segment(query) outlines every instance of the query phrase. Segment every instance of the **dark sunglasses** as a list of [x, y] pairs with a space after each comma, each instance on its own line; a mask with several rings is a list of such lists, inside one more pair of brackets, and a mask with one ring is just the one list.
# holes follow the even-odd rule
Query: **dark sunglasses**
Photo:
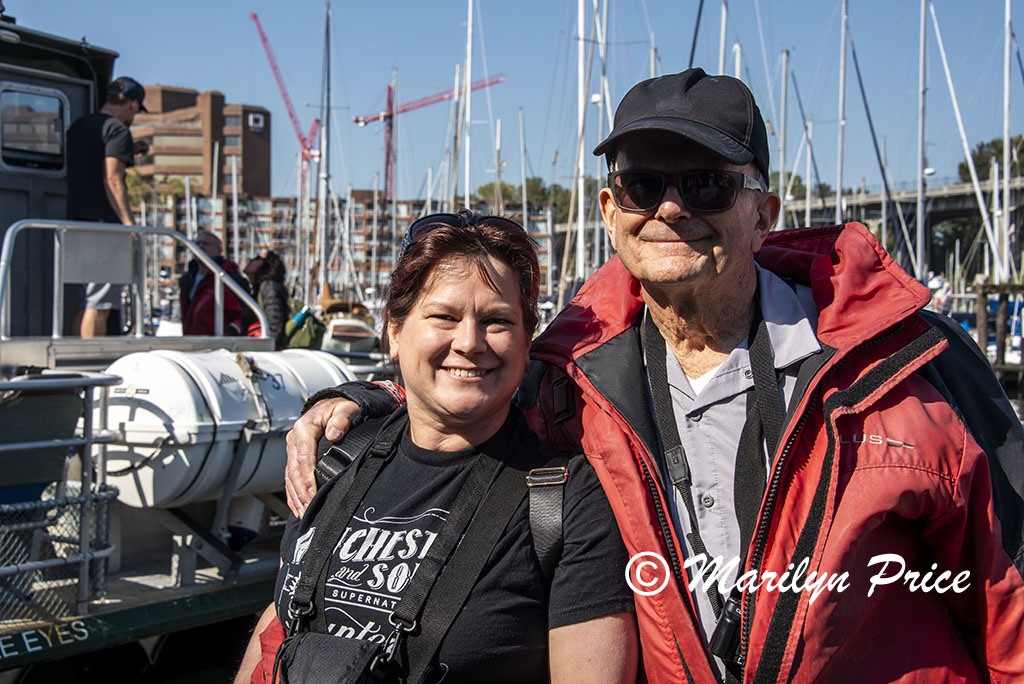
[[650, 170], [622, 170], [608, 174], [608, 184], [617, 207], [623, 211], [643, 213], [656, 210], [660, 204], [668, 187], [675, 187], [686, 207], [693, 212], [708, 213], [725, 211], [732, 207], [741, 189], [767, 191], [760, 181], [744, 173], [724, 170], [695, 170], [676, 173], [666, 173]]
[[507, 218], [496, 216], [484, 216], [467, 218], [457, 214], [439, 213], [425, 216], [413, 222], [410, 226], [405, 235], [402, 248], [403, 252], [410, 246], [420, 241], [425, 236], [436, 229], [444, 227], [462, 228], [472, 225], [484, 227], [494, 227], [525, 232], [521, 225]]

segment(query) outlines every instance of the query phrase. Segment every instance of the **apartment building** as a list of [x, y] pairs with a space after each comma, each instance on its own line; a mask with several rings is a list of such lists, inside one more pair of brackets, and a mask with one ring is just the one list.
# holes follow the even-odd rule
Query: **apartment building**
[[269, 110], [259, 106], [242, 104], [226, 104], [224, 94], [214, 90], [201, 92], [191, 89], [149, 83], [146, 87], [145, 105], [149, 112], [138, 114], [132, 126], [133, 137], [150, 145], [149, 155], [137, 159], [135, 168], [142, 178], [159, 190], [182, 191], [188, 176], [192, 193], [208, 196], [230, 196], [233, 190], [232, 177], [233, 163], [237, 163], [238, 193], [244, 196], [270, 196], [271, 123]]

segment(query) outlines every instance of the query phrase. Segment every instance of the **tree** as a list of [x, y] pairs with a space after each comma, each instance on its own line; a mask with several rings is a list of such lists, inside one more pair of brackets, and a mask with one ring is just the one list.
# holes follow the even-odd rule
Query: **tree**
[[553, 205], [553, 219], [555, 223], [565, 223], [568, 219], [569, 209], [571, 194], [570, 190], [558, 184], [553, 184], [547, 187], [546, 202]]
[[[571, 190], [558, 184], [546, 185], [541, 177], [529, 177], [526, 181], [529, 203], [535, 206], [552, 205], [554, 223], [563, 223], [567, 221], [570, 211]], [[592, 212], [592, 203], [596, 201], [597, 194], [603, 183], [592, 177], [587, 176], [584, 181], [585, 193], [585, 216], [589, 218]], [[488, 203], [493, 201], [494, 183], [490, 182], [477, 188], [473, 197], [479, 201]], [[514, 186], [502, 182], [502, 196], [504, 200], [521, 201], [521, 185]]]
[[[1003, 158], [1003, 139], [999, 137], [986, 142], [978, 143], [972, 151], [972, 156], [979, 180], [984, 181], [989, 179], [991, 171], [991, 164], [993, 157], [1001, 166]], [[1011, 176], [1021, 176], [1024, 151], [1024, 135], [1011, 136]], [[968, 166], [965, 160], [958, 165], [958, 174], [961, 182], [970, 182], [971, 178]], [[1000, 176], [1004, 174], [1006, 170], [1000, 169]]]
[[[526, 179], [527, 195], [527, 199], [532, 202], [538, 204], [547, 202], [547, 189], [542, 178], [538, 177], [530, 177]], [[521, 197], [517, 193], [517, 199]]]
[[150, 178], [144, 179], [137, 170], [133, 169], [126, 174], [125, 181], [131, 206], [138, 207], [143, 200], [150, 201], [153, 186]]
[[[792, 199], [799, 200], [803, 200], [806, 195], [806, 187], [800, 174], [789, 174], [786, 178], [787, 186], [789, 186]], [[783, 191], [780, 187], [779, 182], [779, 172], [771, 173], [770, 188], [781, 195]]]
[[179, 177], [173, 177], [164, 183], [158, 186], [159, 197], [163, 200], [170, 196], [177, 195], [181, 196], [185, 194], [185, 184]]
[[[493, 181], [477, 188], [474, 192], [474, 199], [478, 201], [490, 203], [494, 201], [494, 193], [495, 185]], [[501, 181], [501, 196], [503, 200], [509, 200], [519, 197], [519, 187]]]
[[[803, 200], [806, 196], [806, 186], [804, 180], [800, 174], [787, 174], [787, 185], [791, 185], [790, 191], [793, 199], [798, 200]], [[819, 199], [823, 196], [828, 197], [834, 194], [832, 186], [828, 183], [822, 182], [820, 186], [816, 185], [812, 186], [811, 190], [812, 196], [812, 201]], [[770, 181], [770, 189], [782, 195], [779, 186], [779, 173], [776, 171], [771, 174]], [[843, 194], [852, 193], [852, 190], [848, 189]], [[793, 179], [791, 183], [791, 176]]]

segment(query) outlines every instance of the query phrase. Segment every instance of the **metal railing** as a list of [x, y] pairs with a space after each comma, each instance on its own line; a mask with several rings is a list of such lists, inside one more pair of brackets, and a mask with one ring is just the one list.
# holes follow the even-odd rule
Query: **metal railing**
[[[391, 361], [389, 357], [379, 352], [369, 352], [338, 350], [319, 350], [330, 354], [342, 360], [350, 371], [361, 379], [366, 379], [368, 375], [370, 379], [395, 378], [397, 364]], [[359, 365], [354, 364], [352, 360], [366, 362]]]
[[[146, 290], [146, 264], [143, 238], [147, 236], [162, 236], [180, 242], [204, 265], [212, 272], [216, 279], [214, 289], [215, 296], [214, 335], [221, 336], [224, 329], [223, 310], [224, 284], [246, 306], [255, 312], [261, 326], [261, 337], [268, 337], [268, 322], [264, 312], [244, 288], [233, 280], [217, 263], [182, 233], [170, 229], [148, 226], [129, 226], [109, 223], [28, 219], [13, 223], [5, 233], [0, 254], [0, 340], [10, 339], [10, 291], [11, 263], [15, 241], [20, 233], [27, 230], [50, 230], [54, 232], [53, 315], [52, 337], [60, 339], [64, 311], [63, 242], [67, 231], [100, 232], [130, 236], [134, 244], [135, 276], [132, 295], [135, 306], [135, 337], [144, 337], [144, 294]], [[96, 273], [95, 282], [105, 282], [104, 273]]]
[[[114, 438], [107, 430], [107, 392], [99, 391], [98, 426], [94, 420], [95, 391], [121, 382], [120, 376], [103, 373], [81, 372], [73, 374], [45, 371], [38, 375], [16, 380], [0, 381], [0, 393], [17, 392], [27, 395], [65, 390], [81, 390], [82, 430], [70, 439], [35, 440], [0, 444], [0, 453], [37, 451], [42, 449], [66, 447], [78, 451], [81, 465], [78, 492], [68, 491], [68, 478], [56, 481], [48, 498], [0, 505], [0, 615], [15, 617], [22, 611], [59, 611], [62, 598], [52, 589], [59, 584], [46, 571], [78, 567], [74, 614], [85, 615], [90, 597], [104, 595], [106, 560], [114, 551], [109, 541], [109, 501], [116, 497], [117, 489], [106, 484], [106, 444]], [[43, 540], [50, 544], [44, 553]]]

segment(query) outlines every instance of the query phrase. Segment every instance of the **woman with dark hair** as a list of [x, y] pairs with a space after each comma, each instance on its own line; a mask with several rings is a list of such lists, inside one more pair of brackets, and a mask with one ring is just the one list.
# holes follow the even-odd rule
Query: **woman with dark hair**
[[289, 317], [289, 295], [285, 285], [286, 269], [280, 257], [273, 250], [265, 250], [247, 264], [243, 271], [252, 284], [252, 291], [259, 304], [266, 314], [268, 323], [268, 335], [276, 339], [275, 347], [280, 350], [285, 346], [285, 327]]
[[[511, 399], [523, 375], [536, 322], [540, 272], [534, 243], [518, 224], [500, 217], [482, 217], [465, 212], [428, 216], [410, 225], [401, 257], [391, 279], [384, 315], [386, 351], [399, 367], [407, 405], [387, 418], [364, 422], [365, 447], [355, 448], [356, 428], [338, 446], [354, 460], [321, 488], [301, 520], [290, 518], [282, 543], [282, 562], [274, 600], [257, 625], [236, 682], [303, 681], [355, 682], [368, 672], [384, 682], [634, 682], [638, 649], [632, 596], [625, 581], [626, 554], [609, 505], [594, 472], [583, 456], [561, 456], [542, 446]], [[559, 543], [548, 545], [552, 528]]]

